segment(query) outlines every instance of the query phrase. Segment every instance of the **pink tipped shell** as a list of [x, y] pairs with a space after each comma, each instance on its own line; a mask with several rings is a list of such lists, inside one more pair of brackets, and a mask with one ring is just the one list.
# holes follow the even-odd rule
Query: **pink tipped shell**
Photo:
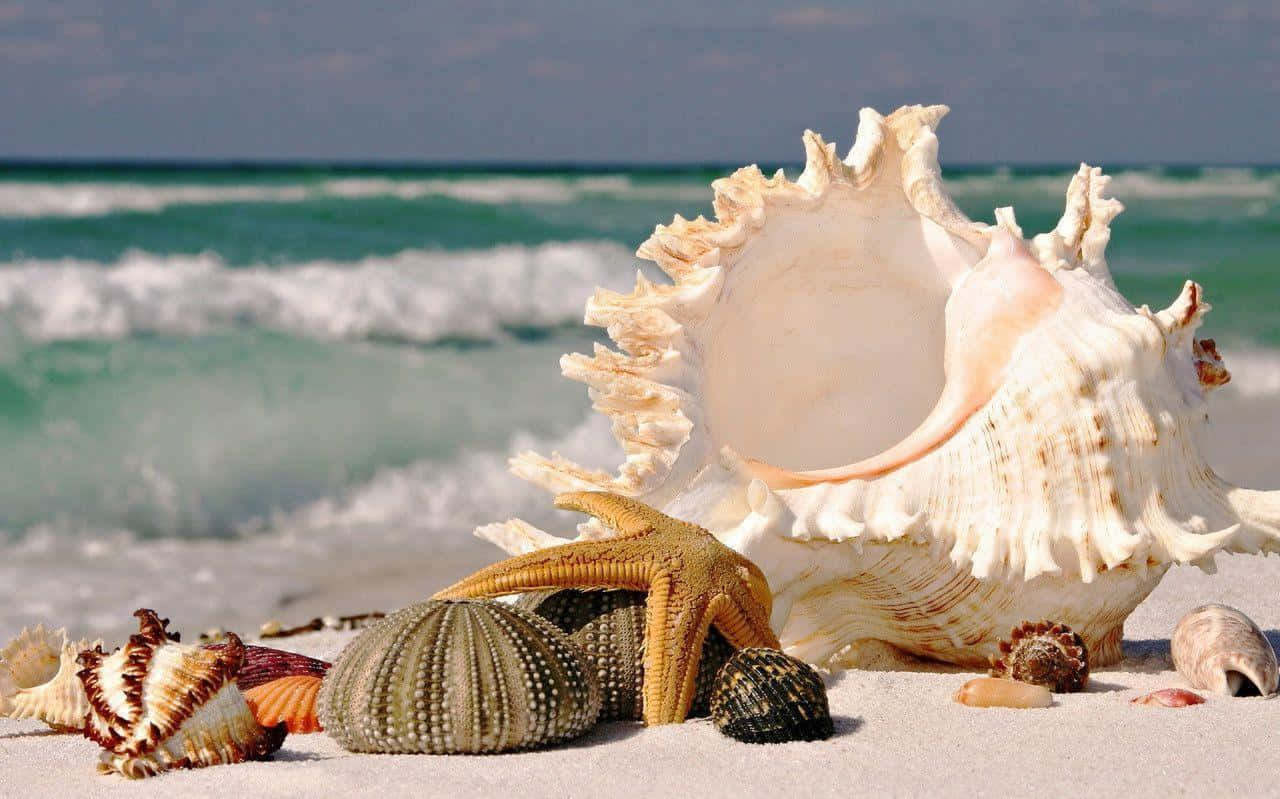
[[1171, 688], [1158, 690], [1131, 700], [1131, 704], [1136, 705], [1175, 708], [1185, 707], [1204, 703], [1206, 699], [1193, 692], [1178, 688]]
[[1051, 693], [1045, 687], [1002, 678], [982, 677], [967, 681], [952, 698], [958, 703], [973, 707], [1041, 708], [1050, 707], [1053, 702]]
[[316, 700], [323, 678], [310, 675], [294, 675], [263, 684], [244, 692], [244, 697], [259, 724], [268, 728], [284, 722], [290, 734], [303, 734], [323, 731], [316, 714]]
[[[330, 663], [297, 653], [266, 647], [249, 645], [244, 647], [245, 653], [244, 663], [236, 677], [237, 685], [243, 692], [285, 677], [299, 675], [323, 677], [330, 667]], [[220, 651], [226, 648], [226, 643], [205, 645], [205, 649]]]

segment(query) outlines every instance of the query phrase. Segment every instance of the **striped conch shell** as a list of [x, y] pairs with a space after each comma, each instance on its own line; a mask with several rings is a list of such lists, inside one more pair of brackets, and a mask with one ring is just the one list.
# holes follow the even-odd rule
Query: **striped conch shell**
[[80, 669], [75, 659], [81, 650], [101, 645], [102, 641], [68, 641], [65, 629], [47, 630], [41, 625], [25, 628], [0, 651], [0, 717], [40, 719], [56, 730], [72, 732], [83, 730], [89, 706], [76, 673]]
[[219, 652], [179, 643], [167, 638], [166, 623], [152, 611], [143, 609], [136, 612], [141, 628], [122, 649], [108, 655], [98, 648], [79, 653], [83, 668], [79, 673], [91, 709], [84, 735], [103, 747], [98, 768], [103, 773], [115, 772], [132, 779], [150, 776], [172, 769], [189, 768], [264, 759], [280, 747], [287, 731], [284, 724], [268, 729], [258, 724], [235, 683], [235, 676], [244, 661], [244, 648], [238, 637], [229, 633], [226, 648]]
[[1195, 688], [1231, 696], [1254, 696], [1275, 694], [1280, 677], [1275, 650], [1254, 622], [1237, 609], [1225, 605], [1213, 603], [1196, 608], [1183, 617], [1176, 626], [1171, 642], [1172, 659], [1179, 674]]
[[[938, 163], [935, 129], [947, 108], [908, 106], [886, 116], [864, 108], [855, 144], [844, 159], [816, 133], [805, 132], [806, 166], [796, 181], [749, 166], [713, 183], [715, 216], [660, 225], [638, 251], [670, 275], [670, 285], [639, 278], [630, 294], [599, 290], [586, 304], [586, 323], [604, 327], [619, 348], [563, 357], [565, 376], [587, 383], [594, 407], [608, 416], [626, 458], [616, 474], [584, 468], [560, 457], [523, 453], [512, 459], [513, 472], [554, 492], [601, 490], [627, 495], [708, 530], [761, 567], [774, 594], [771, 622], [787, 652], [812, 663], [848, 667], [882, 641], [916, 657], [984, 667], [1003, 634], [1025, 619], [1051, 618], [1079, 632], [1096, 667], [1119, 661], [1124, 620], [1175, 563], [1212, 570], [1215, 553], [1280, 551], [1280, 493], [1237, 488], [1216, 475], [1204, 458], [1207, 394], [1229, 378], [1213, 342], [1195, 337], [1208, 306], [1198, 285], [1187, 281], [1172, 306], [1158, 312], [1128, 303], [1111, 280], [1105, 257], [1111, 221], [1122, 210], [1101, 170], [1082, 165], [1067, 187], [1066, 210], [1053, 230], [1026, 238], [1010, 207], [995, 210], [995, 224], [971, 221], [947, 197]], [[476, 532], [514, 554], [563, 541], [515, 519]], [[609, 534], [589, 523], [584, 538]]]

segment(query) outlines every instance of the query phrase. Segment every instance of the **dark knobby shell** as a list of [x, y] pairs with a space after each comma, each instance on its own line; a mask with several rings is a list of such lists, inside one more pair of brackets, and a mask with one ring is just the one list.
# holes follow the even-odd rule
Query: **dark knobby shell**
[[[585, 653], [590, 667], [601, 683], [602, 703], [600, 721], [641, 719], [642, 715], [643, 651], [646, 593], [622, 590], [601, 590], [589, 591], [566, 589], [530, 593], [521, 596], [516, 605], [536, 612], [557, 626]], [[706, 638], [697, 674], [695, 695], [688, 717], [708, 715], [710, 697], [717, 673], [735, 650], [721, 634], [713, 628]]]
[[594, 724], [600, 710], [600, 688], [583, 655], [559, 630], [536, 614], [502, 603], [484, 600], [436, 600], [405, 608], [372, 625], [346, 646], [324, 680], [317, 702], [319, 723], [329, 735], [350, 751], [398, 753], [485, 753], [524, 749], [563, 741], [578, 736]]
[[811, 666], [778, 650], [748, 647], [735, 653], [719, 672], [711, 700], [711, 715], [718, 729], [727, 736], [749, 743], [775, 743], [826, 739], [833, 734], [833, 726], [824, 685], [817, 671]]
[[[304, 675], [323, 677], [331, 666], [328, 662], [292, 652], [261, 646], [249, 645], [244, 647], [245, 654], [244, 663], [236, 677], [237, 685], [243, 692], [285, 677]], [[226, 649], [225, 643], [203, 644], [204, 649], [219, 651]]]
[[998, 645], [1001, 655], [991, 659], [990, 675], [1042, 686], [1056, 693], [1077, 692], [1085, 689], [1089, 673], [1087, 648], [1082, 638], [1069, 627], [1063, 624], [1044, 620], [1037, 622], [1024, 622], [1012, 630], [1008, 641], [1000, 641]]

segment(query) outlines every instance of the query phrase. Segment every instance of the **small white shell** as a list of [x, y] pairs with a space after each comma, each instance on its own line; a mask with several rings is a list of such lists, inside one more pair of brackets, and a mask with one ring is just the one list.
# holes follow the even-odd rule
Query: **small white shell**
[[1274, 649], [1257, 625], [1240, 611], [1222, 604], [1208, 604], [1195, 609], [1182, 618], [1175, 629], [1171, 643], [1172, 655], [1175, 668], [1193, 687], [1231, 696], [1266, 695], [1276, 693], [1280, 674]]
[[0, 652], [0, 716], [18, 719], [38, 719], [59, 730], [74, 731], [83, 730], [89, 709], [89, 704], [76, 674], [79, 668], [76, 659], [79, 651], [101, 645], [101, 641], [68, 642], [65, 629], [47, 630], [41, 624], [33, 628], [26, 628]]

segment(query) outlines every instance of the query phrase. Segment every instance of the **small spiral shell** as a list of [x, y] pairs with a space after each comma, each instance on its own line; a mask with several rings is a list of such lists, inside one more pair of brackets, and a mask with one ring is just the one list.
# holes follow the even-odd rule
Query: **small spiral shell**
[[1207, 604], [1193, 610], [1180, 620], [1171, 639], [1171, 652], [1175, 669], [1195, 688], [1233, 696], [1256, 696], [1276, 693], [1280, 676], [1275, 651], [1266, 637], [1253, 621], [1237, 609], [1221, 604]]
[[775, 743], [826, 739], [832, 735], [834, 729], [824, 685], [821, 678], [813, 667], [778, 650], [762, 648], [749, 648], [737, 651], [720, 670], [711, 699], [711, 716], [718, 729], [727, 736], [749, 743]]
[[525, 749], [564, 741], [581, 734], [596, 722], [601, 702], [599, 685], [582, 654], [556, 627], [534, 613], [502, 603], [483, 600], [435, 600], [404, 608], [368, 628], [345, 648], [324, 680], [318, 699], [318, 719], [327, 733], [350, 751], [401, 753], [486, 753]]
[[1043, 620], [1038, 622], [1025, 622], [1012, 630], [1009, 639], [1000, 641], [998, 645], [1001, 655], [991, 658], [990, 675], [1042, 686], [1055, 693], [1062, 693], [1083, 691], [1087, 685], [1089, 673], [1088, 653], [1083, 639], [1069, 627], [1063, 624]]
[[[569, 589], [522, 594], [516, 604], [545, 618], [566, 634], [585, 653], [590, 666], [601, 682], [602, 696], [601, 721], [638, 719], [642, 717], [643, 648], [645, 628], [646, 593], [623, 590], [587, 591]], [[735, 650], [719, 632], [712, 627], [705, 641], [696, 679], [695, 695], [688, 717], [706, 716], [709, 711], [709, 701], [717, 673]]]

